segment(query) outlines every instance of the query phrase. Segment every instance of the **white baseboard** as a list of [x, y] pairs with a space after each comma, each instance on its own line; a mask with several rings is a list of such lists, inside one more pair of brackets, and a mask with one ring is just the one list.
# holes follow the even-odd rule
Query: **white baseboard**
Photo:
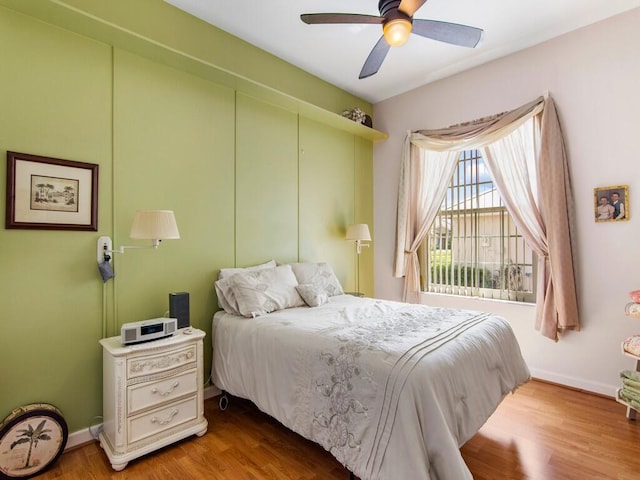
[[[98, 435], [102, 428], [102, 424], [98, 424], [88, 428], [87, 428], [69, 434], [66, 446], [65, 447], [65, 451], [71, 449], [90, 443], [94, 441], [98, 441]], [[221, 394], [221, 390], [215, 386], [208, 386], [203, 389], [203, 396], [205, 400]]]
[[204, 392], [203, 392], [205, 400], [221, 394], [222, 393], [220, 389], [214, 385], [211, 385], [205, 388], [204, 387]]
[[98, 440], [97, 436], [102, 428], [102, 424], [99, 424], [92, 427], [77, 431], [69, 434], [66, 446], [64, 451], [71, 449], [93, 442]]
[[532, 368], [530, 370], [532, 377], [538, 379], [589, 392], [598, 394], [609, 397], [615, 398], [617, 389], [620, 385], [614, 385], [604, 384], [597, 382], [587, 381], [583, 379], [562, 375], [553, 372]]

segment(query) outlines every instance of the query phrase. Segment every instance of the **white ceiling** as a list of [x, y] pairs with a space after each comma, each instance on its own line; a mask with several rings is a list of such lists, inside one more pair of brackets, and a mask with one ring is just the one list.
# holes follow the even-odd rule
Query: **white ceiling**
[[306, 25], [299, 18], [302, 13], [346, 12], [379, 15], [376, 0], [166, 0], [169, 3], [288, 62], [370, 102], [375, 103], [434, 81], [520, 50], [581, 27], [640, 6], [640, 0], [428, 0], [413, 17], [424, 18], [464, 24], [484, 29], [484, 38], [475, 49], [454, 46], [413, 35], [404, 46], [391, 49], [378, 74], [359, 81], [358, 74], [370, 51], [381, 35], [381, 27], [377, 25]]

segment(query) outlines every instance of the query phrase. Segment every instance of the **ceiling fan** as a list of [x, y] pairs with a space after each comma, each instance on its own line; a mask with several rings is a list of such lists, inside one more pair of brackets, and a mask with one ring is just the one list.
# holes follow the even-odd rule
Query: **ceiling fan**
[[427, 0], [379, 0], [378, 7], [381, 16], [360, 14], [338, 13], [313, 13], [301, 15], [301, 20], [308, 24], [382, 24], [383, 35], [373, 48], [365, 62], [359, 76], [360, 79], [369, 77], [378, 72], [391, 46], [400, 46], [404, 44], [411, 33], [435, 40], [451, 44], [473, 48], [478, 44], [484, 34], [482, 29], [459, 24], [433, 20], [419, 19], [413, 19], [413, 15]]

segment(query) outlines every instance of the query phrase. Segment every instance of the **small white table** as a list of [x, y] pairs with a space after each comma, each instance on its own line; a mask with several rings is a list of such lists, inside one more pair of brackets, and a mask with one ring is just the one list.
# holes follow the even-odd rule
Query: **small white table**
[[100, 340], [103, 350], [103, 429], [99, 435], [100, 445], [104, 450], [114, 470], [123, 470], [131, 460], [192, 435], [202, 436], [206, 433], [208, 424], [204, 414], [203, 381], [203, 346], [204, 332], [194, 328], [180, 329], [171, 337], [133, 345], [122, 345], [120, 336]]

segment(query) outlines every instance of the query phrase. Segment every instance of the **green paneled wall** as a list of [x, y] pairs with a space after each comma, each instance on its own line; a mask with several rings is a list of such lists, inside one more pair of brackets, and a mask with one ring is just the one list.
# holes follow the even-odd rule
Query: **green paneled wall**
[[[71, 430], [86, 427], [101, 410], [101, 353], [97, 346], [102, 333], [103, 285], [96, 277], [96, 233], [41, 230], [7, 230], [0, 227], [0, 295], [2, 310], [0, 317], [0, 417], [4, 418], [14, 407], [31, 402], [51, 402], [67, 412]], [[0, 79], [0, 185], [6, 185], [6, 150], [100, 164], [99, 227], [102, 232], [110, 228], [111, 132], [111, 49], [107, 46], [0, 9], [0, 64], [2, 68]], [[4, 192], [1, 196], [4, 212]]]
[[297, 260], [298, 204], [297, 115], [238, 94], [237, 99], [237, 146], [236, 169], [237, 180], [236, 195], [236, 259], [239, 266], [261, 263], [273, 259], [283, 263]]
[[311, 120], [300, 118], [300, 191], [305, 193], [300, 198], [300, 258], [305, 261], [325, 261], [330, 263], [348, 291], [355, 290], [355, 280], [352, 245], [344, 239], [347, 226], [354, 221], [354, 137]]
[[[0, 287], [3, 309], [0, 342], [0, 418], [17, 406], [32, 402], [52, 402], [64, 412], [73, 433], [101, 420], [101, 336], [117, 334], [122, 323], [162, 316], [168, 309], [168, 292], [189, 291], [192, 324], [207, 331], [205, 377], [210, 373], [210, 319], [217, 306], [213, 286], [219, 268], [254, 263], [273, 258], [281, 262], [301, 260], [331, 262], [347, 291], [355, 287], [355, 248], [343, 239], [346, 226], [354, 221], [367, 221], [372, 228], [372, 141], [253, 98], [244, 93], [0, 7], [0, 61], [6, 73], [0, 77], [0, 158], [9, 150], [100, 164], [99, 232], [72, 232], [0, 229]], [[166, 241], [157, 249], [127, 250], [125, 254], [114, 254], [115, 278], [103, 285], [96, 266], [96, 240], [101, 235], [112, 236], [115, 245], [144, 245], [127, 237], [135, 210], [149, 208], [174, 209], [182, 239]], [[364, 250], [360, 282], [372, 291], [373, 280], [361, 277], [372, 272], [372, 252]], [[5, 168], [0, 168], [0, 184], [5, 184]]]
[[[354, 223], [365, 223], [369, 226], [371, 237], [375, 241], [373, 202], [373, 167], [372, 163], [373, 153], [373, 147], [372, 142], [355, 136], [355, 153], [354, 157], [355, 165], [355, 218]], [[369, 242], [370, 246], [362, 249], [359, 263], [360, 275], [360, 291], [371, 297], [374, 297], [374, 255], [372, 242]]]
[[[185, 291], [190, 293], [190, 316], [192, 325], [209, 332], [211, 319], [216, 307], [215, 296], [213, 292], [214, 270], [229, 263], [234, 253], [233, 235], [234, 221], [233, 201], [234, 189], [234, 92], [228, 89], [116, 49], [114, 57], [114, 210], [116, 214], [114, 229], [114, 245], [145, 245], [143, 241], [131, 241], [128, 236], [133, 217], [137, 209], [174, 209], [181, 239], [164, 241], [158, 249], [130, 250], [114, 255], [116, 329], [110, 333], [117, 334], [122, 323], [163, 316], [168, 310], [168, 293]], [[210, 349], [205, 349], [205, 364], [210, 365]]]

